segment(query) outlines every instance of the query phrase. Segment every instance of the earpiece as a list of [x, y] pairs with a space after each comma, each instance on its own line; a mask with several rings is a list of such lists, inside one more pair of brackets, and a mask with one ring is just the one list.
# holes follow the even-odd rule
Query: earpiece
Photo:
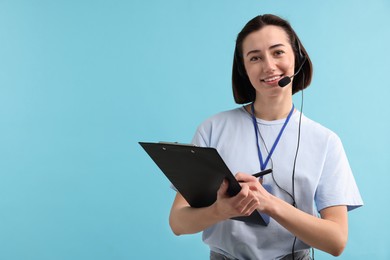
[[305, 56], [302, 51], [301, 48], [301, 44], [298, 38], [296, 40], [296, 46], [298, 54], [298, 65], [300, 66], [305, 60]]

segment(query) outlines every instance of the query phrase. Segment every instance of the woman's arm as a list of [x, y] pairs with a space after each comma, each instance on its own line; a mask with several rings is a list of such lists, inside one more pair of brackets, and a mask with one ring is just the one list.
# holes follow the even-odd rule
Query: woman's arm
[[298, 209], [286, 202], [272, 195], [265, 190], [256, 178], [249, 175], [240, 173], [235, 176], [239, 181], [243, 181], [247, 183], [258, 198], [260, 203], [258, 210], [267, 214], [305, 243], [311, 246], [336, 256], [340, 255], [343, 251], [346, 245], [348, 236], [348, 226], [347, 207], [342, 205], [326, 208], [320, 211], [321, 218], [315, 217]]
[[243, 184], [240, 192], [236, 196], [231, 197], [226, 193], [228, 186], [228, 182], [224, 180], [217, 194], [217, 199], [210, 207], [196, 208], [192, 208], [179, 192], [177, 193], [170, 212], [169, 222], [172, 230], [176, 235], [197, 233], [219, 222], [233, 217], [242, 216], [249, 216], [259, 205], [258, 200], [250, 190], [248, 185]]
[[269, 215], [305, 243], [335, 256], [339, 256], [343, 251], [346, 245], [348, 237], [348, 227], [347, 210], [346, 206], [337, 206], [326, 208], [321, 211], [321, 219], [306, 213], [275, 197], [271, 200], [274, 205], [267, 210]]

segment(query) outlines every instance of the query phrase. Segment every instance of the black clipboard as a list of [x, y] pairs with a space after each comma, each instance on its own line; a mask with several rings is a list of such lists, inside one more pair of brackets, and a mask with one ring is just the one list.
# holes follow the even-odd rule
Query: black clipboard
[[[162, 142], [158, 143], [140, 142], [139, 143], [169, 180], [187, 201], [191, 206], [196, 208], [209, 206], [215, 202], [217, 196], [217, 192], [224, 178], [228, 179], [229, 185], [227, 192], [231, 196], [236, 195], [241, 189], [241, 187], [215, 148], [207, 147], [197, 147], [192, 145], [173, 143], [166, 143]], [[258, 211], [254, 211], [250, 216], [232, 218], [235, 220], [243, 221], [248, 223], [262, 225], [266, 226], [269, 221], [267, 217], [265, 221]]]

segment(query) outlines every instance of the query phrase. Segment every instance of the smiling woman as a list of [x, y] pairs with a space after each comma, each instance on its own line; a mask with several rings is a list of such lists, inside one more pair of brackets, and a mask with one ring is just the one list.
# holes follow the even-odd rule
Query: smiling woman
[[[208, 258], [212, 241], [205, 236], [206, 244], [201, 240], [202, 233], [181, 237], [173, 236], [167, 220], [175, 191], [139, 145], [139, 141], [174, 141], [189, 143], [199, 123], [217, 111], [223, 111], [249, 104], [255, 100], [255, 90], [247, 77], [239, 78], [238, 86], [253, 91], [253, 98], [236, 105], [232, 94], [231, 75], [236, 41], [245, 39], [247, 35], [258, 30], [265, 16], [246, 27], [237, 40], [237, 35], [250, 19], [262, 13], [277, 13], [291, 22], [315, 68], [312, 81], [305, 93], [304, 113], [302, 117], [301, 145], [298, 152], [295, 190], [298, 209], [303, 209], [302, 200], [297, 198], [303, 184], [298, 184], [300, 166], [309, 175], [311, 160], [315, 155], [310, 153], [319, 143], [317, 139], [308, 148], [303, 143], [308, 140], [305, 116], [322, 123], [340, 136], [366, 206], [348, 213], [349, 234], [347, 246], [342, 254], [342, 260], [371, 259], [390, 259], [390, 249], [387, 238], [390, 228], [388, 200], [390, 196], [390, 165], [389, 104], [390, 88], [386, 82], [390, 57], [390, 30], [383, 30], [379, 27], [390, 23], [390, 0], [362, 1], [297, 1], [249, 0], [245, 1], [205, 0], [95, 1], [0, 0], [0, 231], [1, 259], [77, 260], [168, 259], [200, 260]], [[203, 138], [225, 152], [224, 160], [243, 160], [235, 167], [229, 162], [232, 171], [258, 172], [260, 168], [253, 122], [248, 111], [242, 110], [242, 116], [228, 125], [229, 120], [213, 123], [212, 131], [202, 133]], [[297, 135], [289, 135], [298, 111], [294, 111], [267, 165], [274, 164], [275, 179], [279, 186], [291, 192], [293, 162], [289, 153], [296, 148], [296, 142], [290, 147], [284, 146], [284, 139], [297, 140]], [[271, 237], [273, 219], [260, 235], [250, 232], [246, 234], [248, 241], [232, 245], [243, 251], [254, 242], [254, 235]], [[266, 129], [275, 126], [258, 118], [259, 130], [270, 151], [277, 135], [268, 136]], [[301, 87], [302, 75], [309, 79], [308, 60], [292, 81], [293, 92]], [[216, 247], [227, 248], [236, 232], [226, 229]], [[258, 243], [262, 251], [271, 251], [285, 242], [281, 241], [270, 246]], [[329, 254], [316, 250], [316, 260], [330, 259]], [[300, 91], [292, 96], [299, 111], [301, 97]], [[262, 156], [265, 161], [268, 154], [258, 134]], [[238, 138], [239, 131], [248, 120], [250, 127]], [[283, 248], [284, 253], [292, 248], [293, 236]], [[295, 52], [298, 43], [286, 31]], [[265, 186], [272, 182], [272, 175], [267, 175], [263, 182]], [[239, 154], [246, 144], [250, 154]], [[276, 196], [277, 187], [273, 185], [269, 192]], [[319, 168], [324, 162], [315, 157]], [[229, 131], [226, 136], [218, 132]], [[250, 138], [251, 144], [243, 143]], [[238, 60], [243, 66], [243, 57]]]
[[[226, 193], [228, 185], [224, 180], [219, 189], [216, 202], [207, 208], [192, 208], [178, 192], [171, 208], [170, 223], [173, 232], [178, 235], [195, 233], [203, 231], [203, 241], [210, 246], [210, 259], [310, 259], [309, 248], [316, 248], [336, 256], [341, 254], [346, 246], [348, 234], [348, 221], [347, 212], [363, 204], [340, 139], [335, 133], [311, 120], [295, 109], [292, 98], [293, 94], [309, 86], [312, 76], [312, 66], [309, 56], [288, 22], [274, 15], [256, 16], [245, 26], [237, 37], [233, 68], [233, 89], [236, 102], [245, 106], [217, 114], [200, 125], [193, 139], [195, 145], [216, 148], [243, 188], [235, 197], [229, 197]], [[249, 215], [256, 210], [270, 217], [270, 223], [266, 226], [250, 225], [230, 218]], [[273, 173], [259, 180], [249, 174], [271, 168]], [[286, 77], [293, 78], [292, 82], [280, 87], [279, 81]]]
[[[248, 57], [251, 63], [258, 63], [267, 58], [266, 61], [270, 62], [269, 58], [274, 58], [274, 61], [284, 58], [286, 51], [294, 56], [291, 67], [294, 63], [295, 73], [302, 67], [303, 71], [302, 75], [297, 74], [292, 85], [292, 95], [300, 90], [305, 88], [310, 85], [312, 77], [312, 63], [306, 51], [295, 32], [287, 21], [280, 19], [276, 19], [271, 15], [260, 16], [256, 17], [249, 22], [246, 26], [239, 34], [237, 38], [234, 56], [232, 79], [233, 79], [233, 90], [236, 103], [243, 104], [253, 102], [255, 98], [255, 90], [252, 85], [254, 83], [249, 81], [245, 63], [248, 63]], [[261, 51], [259, 39], [268, 40], [268, 46], [263, 46], [263, 54]], [[264, 57], [268, 47], [269, 57]], [[265, 27], [263, 31], [258, 31], [258, 29]], [[247, 49], [244, 51], [244, 43]], [[294, 75], [291, 72], [287, 76]], [[272, 37], [272, 41], [267, 37]]]
[[[294, 75], [294, 53], [286, 33], [281, 27], [270, 25], [260, 30], [254, 32], [248, 35], [243, 42], [243, 54], [244, 66], [248, 77], [256, 93], [256, 99], [258, 103], [266, 103], [271, 105], [286, 104], [287, 108], [285, 111], [289, 110], [292, 99], [292, 83], [281, 89], [278, 84], [279, 80], [286, 75]], [[271, 120], [280, 118], [270, 118]], [[281, 118], [285, 117], [282, 113]]]

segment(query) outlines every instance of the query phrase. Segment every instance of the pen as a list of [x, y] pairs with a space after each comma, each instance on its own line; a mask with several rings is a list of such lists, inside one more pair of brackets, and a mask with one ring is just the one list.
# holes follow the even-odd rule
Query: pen
[[257, 177], [261, 177], [272, 172], [272, 169], [268, 169], [254, 174], [251, 176]]

